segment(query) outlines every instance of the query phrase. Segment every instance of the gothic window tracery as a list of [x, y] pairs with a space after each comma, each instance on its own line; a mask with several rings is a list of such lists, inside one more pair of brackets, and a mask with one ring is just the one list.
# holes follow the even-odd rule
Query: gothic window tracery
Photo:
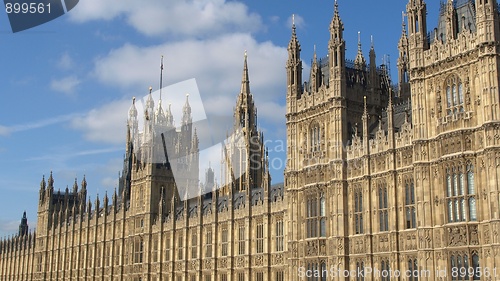
[[385, 181], [380, 183], [378, 188], [379, 208], [379, 227], [381, 232], [386, 231], [388, 231], [389, 224], [388, 219], [388, 201], [387, 186], [385, 182]]
[[446, 102], [447, 112], [446, 110], [448, 116], [455, 115], [459, 113], [464, 112], [464, 93], [463, 85], [459, 77], [454, 74], [447, 79], [445, 83], [446, 94], [446, 98], [447, 104]]
[[284, 250], [284, 228], [283, 221], [284, 220], [280, 219], [276, 221], [276, 251], [280, 252]]
[[409, 273], [408, 275], [410, 275], [407, 280], [412, 281], [417, 281], [419, 275], [418, 262], [416, 258], [412, 258], [408, 259], [407, 269]]
[[355, 234], [361, 234], [364, 232], [363, 227], [363, 197], [362, 190], [360, 187], [356, 187], [354, 191], [354, 230]]
[[192, 232], [191, 236], [191, 257], [192, 259], [196, 259], [197, 257], [197, 249], [198, 251], [197, 242], [197, 237], [196, 230], [194, 229], [190, 231]]
[[[356, 272], [364, 272], [364, 262], [356, 262]], [[364, 274], [356, 274], [356, 281], [364, 281]]]
[[257, 253], [263, 253], [264, 251], [264, 227], [263, 223], [258, 223], [257, 226], [257, 232], [256, 243]]
[[221, 237], [222, 235], [221, 252], [221, 256], [227, 256], [228, 254], [228, 231], [227, 227], [223, 227]]
[[211, 229], [205, 232], [205, 257], [210, 258], [212, 257], [212, 233]]
[[321, 132], [320, 127], [318, 123], [315, 123], [311, 126], [310, 131], [310, 148], [311, 152], [315, 152], [320, 150]]
[[462, 167], [458, 166], [446, 168], [446, 187], [447, 203], [448, 223], [468, 221], [477, 221], [476, 194], [474, 179], [474, 166], [469, 162], [465, 168], [465, 174]]
[[468, 252], [459, 252], [457, 253], [452, 253], [449, 260], [450, 264], [450, 272], [451, 280], [480, 280], [481, 272], [482, 271], [480, 267], [479, 261], [479, 257], [477, 252], [473, 252], [471, 257]]
[[413, 180], [410, 179], [405, 182], [405, 228], [407, 229], [416, 228], [416, 218], [415, 197], [415, 191], [414, 184]]
[[307, 238], [320, 237], [326, 237], [326, 200], [324, 194], [321, 194], [319, 198], [314, 196], [310, 196], [307, 200], [306, 207], [306, 230]]
[[245, 226], [244, 224], [240, 224], [238, 230], [238, 254], [240, 255], [244, 255], [245, 253]]
[[381, 267], [380, 271], [381, 281], [389, 281], [391, 276], [390, 265], [388, 258], [387, 260], [382, 260], [381, 263]]

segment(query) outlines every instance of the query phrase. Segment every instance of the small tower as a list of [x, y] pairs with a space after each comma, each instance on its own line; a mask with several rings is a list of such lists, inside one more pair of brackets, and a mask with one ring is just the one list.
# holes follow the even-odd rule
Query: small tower
[[398, 47], [399, 55], [397, 63], [398, 71], [398, 79], [399, 91], [398, 96], [404, 99], [410, 98], [410, 88], [409, 81], [410, 83], [409, 70], [410, 66], [409, 65], [409, 45], [408, 38], [406, 30], [405, 18], [405, 14], [406, 13], [402, 12], [402, 33], [399, 42]]
[[189, 94], [186, 94], [186, 99], [185, 103], [183, 107], [183, 113], [181, 127], [181, 135], [182, 135], [180, 144], [183, 148], [186, 154], [186, 155], [190, 152], [188, 147], [192, 142], [192, 117], [191, 113], [192, 113], [190, 104], [189, 103]]
[[131, 152], [132, 148], [132, 147], [137, 145], [138, 131], [138, 120], [137, 116], [138, 116], [137, 110], [135, 104], [136, 99], [133, 96], [132, 103], [132, 104], [129, 110], [128, 120], [127, 125], [127, 152]]
[[252, 130], [256, 128], [256, 115], [253, 97], [250, 91], [249, 76], [248, 72], [247, 55], [245, 50], [244, 60], [244, 64], [242, 77], [241, 84], [241, 90], [238, 96], [237, 102], [234, 114], [235, 127], [245, 128], [248, 130]]
[[358, 34], [358, 48], [357, 55], [354, 62], [355, 69], [363, 71], [366, 69], [366, 61], [363, 55], [362, 50], [361, 39], [361, 35], [359, 31]]
[[295, 105], [295, 100], [299, 98], [302, 94], [302, 62], [300, 58], [301, 47], [296, 34], [296, 28], [294, 20], [294, 16], [292, 16], [293, 20], [292, 27], [292, 35], [287, 49], [288, 51], [288, 59], [286, 63], [287, 77], [287, 99], [288, 101], [287, 112], [292, 112]]
[[[407, 7], [409, 38], [409, 72], [418, 71], [424, 67], [424, 53], [429, 47], [427, 36], [426, 17], [426, 3], [422, 0], [409, 0]], [[428, 110], [428, 106], [426, 104], [426, 100], [422, 97], [422, 93], [427, 91], [425, 90], [426, 85], [424, 77], [412, 77], [410, 87], [413, 112], [422, 112]], [[426, 114], [417, 114], [412, 119], [414, 138], [414, 140], [426, 139], [427, 135], [427, 127], [429, 122]]]
[[[426, 9], [426, 3], [422, 0], [409, 0], [407, 7], [408, 22], [410, 49], [414, 54], [415, 61], [411, 67], [419, 67], [423, 66], [423, 56], [421, 53], [428, 48], [427, 31], [426, 18], [427, 14]], [[418, 55], [414, 52], [419, 52], [420, 54]]]
[[478, 38], [478, 44], [488, 42], [492, 42], [496, 41], [499, 36], [499, 26], [498, 5], [496, 0], [475, 0], [476, 14], [476, 22]]
[[446, 40], [449, 41], [456, 39], [456, 36], [458, 32], [458, 22], [456, 9], [455, 9], [453, 0], [448, 0], [446, 6]]
[[376, 60], [376, 55], [374, 47], [374, 43], [373, 36], [371, 36], [371, 43], [369, 55], [369, 61], [370, 63], [369, 68], [369, 72], [370, 86], [372, 90], [373, 94], [375, 94], [379, 88], [380, 83], [378, 82], [378, 78]]
[[316, 48], [316, 46], [314, 46], [314, 53], [312, 62], [311, 66], [310, 81], [309, 79], [310, 87], [310, 92], [315, 93], [313, 92], [317, 92], [322, 83], [322, 75], [320, 66], [317, 59]]
[[21, 220], [21, 222], [19, 226], [19, 231], [18, 235], [20, 236], [24, 236], [24, 235], [28, 234], [28, 225], [27, 220], [26, 211], [24, 211], [23, 216]]
[[329, 69], [330, 67], [329, 80], [330, 78], [329, 84], [330, 88], [333, 88], [333, 93], [332, 93], [334, 97], [342, 97], [345, 89], [345, 43], [343, 35], [344, 26], [339, 14], [338, 5], [337, 1], [335, 1], [334, 14], [330, 26], [330, 37], [328, 45]]
[[345, 55], [345, 42], [343, 35], [344, 26], [339, 14], [339, 9], [338, 2], [335, 0], [334, 13], [330, 26], [330, 37], [328, 45], [329, 69], [330, 67], [329, 82], [329, 93], [332, 98], [333, 96], [333, 107], [330, 111], [330, 120], [333, 120], [332, 128], [334, 128], [327, 137], [331, 142], [331, 147], [329, 148], [331, 152], [330, 157], [333, 159], [344, 159], [344, 153], [343, 144], [347, 142], [347, 122], [346, 99], [346, 78]]

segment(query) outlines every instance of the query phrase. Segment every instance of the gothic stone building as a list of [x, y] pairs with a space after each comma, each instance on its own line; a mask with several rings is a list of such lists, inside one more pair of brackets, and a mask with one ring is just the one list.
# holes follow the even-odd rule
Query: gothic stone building
[[[422, 0], [409, 0], [399, 43], [398, 86], [391, 84], [386, 65], [377, 66], [373, 43], [367, 63], [359, 46], [355, 60], [346, 60], [342, 21], [337, 2], [331, 23], [327, 57], [319, 60], [314, 52], [309, 81], [303, 84], [300, 46], [294, 25], [288, 47], [286, 100], [287, 156], [284, 185], [270, 185], [266, 150], [256, 124], [256, 110], [250, 92], [246, 57], [241, 88], [235, 112], [235, 124], [245, 136], [243, 144], [225, 147], [224, 176], [229, 184], [218, 187], [214, 180], [214, 170], [208, 169], [204, 187], [191, 175], [198, 173], [198, 141], [190, 121], [190, 108], [187, 100], [180, 130], [173, 130], [173, 117], [159, 106], [155, 114], [153, 101], [147, 102], [144, 132], [138, 132], [136, 108], [131, 107], [127, 129], [127, 152], [118, 192], [92, 204], [87, 200], [85, 179], [71, 191], [55, 192], [53, 175], [41, 182], [37, 233], [27, 233], [25, 217], [18, 235], [0, 242], [0, 280], [171, 280], [175, 281], [356, 280], [498, 280], [500, 260], [500, 186], [500, 106], [499, 102], [500, 30], [499, 12], [496, 0], [463, 0], [442, 2], [437, 28], [428, 33], [426, 3]], [[179, 192], [179, 178], [188, 187], [200, 188], [209, 193], [191, 198]], [[184, 160], [178, 162], [164, 152], [173, 150]], [[163, 162], [150, 161], [163, 153]], [[230, 164], [233, 155], [241, 162]]]

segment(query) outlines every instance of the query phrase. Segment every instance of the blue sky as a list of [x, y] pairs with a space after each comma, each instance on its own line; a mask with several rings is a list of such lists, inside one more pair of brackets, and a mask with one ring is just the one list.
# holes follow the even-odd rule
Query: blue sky
[[[35, 228], [39, 185], [43, 174], [47, 177], [53, 170], [56, 190], [72, 186], [76, 176], [79, 183], [85, 173], [91, 199], [112, 192], [117, 183], [118, 174], [121, 170], [125, 144], [125, 123], [132, 96], [145, 96], [149, 85], [158, 90], [160, 58], [164, 54], [164, 86], [195, 77], [206, 112], [231, 115], [240, 87], [244, 50], [248, 51], [251, 90], [255, 98], [259, 116], [259, 122], [270, 147], [270, 158], [273, 164], [272, 176], [274, 183], [283, 181], [284, 154], [281, 150], [285, 137], [285, 71], [286, 49], [291, 33], [291, 15], [296, 14], [297, 33], [301, 44], [306, 78], [315, 43], [319, 57], [325, 57], [329, 33], [328, 27], [333, 14], [333, 1], [316, 0], [302, 1], [297, 0], [249, 1], [201, 0], [188, 1], [172, 0], [133, 1], [129, 0], [84, 0], [67, 14], [46, 24], [15, 34], [11, 32], [6, 13], [0, 13], [0, 91], [4, 100], [0, 106], [0, 237], [15, 233], [23, 211], [27, 211], [30, 227]], [[384, 54], [390, 55], [392, 78], [396, 81], [397, 43], [401, 34], [401, 13], [408, 1], [339, 0], [340, 15], [344, 23], [348, 58], [355, 59], [357, 47], [357, 32], [361, 31], [363, 50], [367, 59], [370, 45], [370, 35], [374, 36], [377, 64], [381, 64]], [[428, 23], [429, 30], [437, 24], [438, 3], [428, 3], [429, 18]]]

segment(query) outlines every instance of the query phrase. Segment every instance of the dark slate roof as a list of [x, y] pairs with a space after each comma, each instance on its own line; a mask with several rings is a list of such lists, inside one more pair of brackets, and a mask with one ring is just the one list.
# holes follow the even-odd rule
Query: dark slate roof
[[[456, 10], [458, 32], [461, 32], [464, 25], [468, 29], [472, 32], [476, 32], [476, 16], [475, 5], [473, 0], [454, 0], [453, 4]], [[447, 3], [442, 1], [441, 0], [440, 13], [438, 21], [438, 26], [434, 30], [429, 33], [429, 38], [430, 43], [433, 43], [436, 37], [444, 42], [446, 41], [446, 11]]]
[[271, 186], [270, 195], [270, 199], [273, 203], [274, 202], [279, 198], [283, 198], [284, 194], [284, 183], [279, 183]]
[[251, 202], [252, 206], [257, 205], [258, 202], [262, 202], [264, 198], [264, 190], [261, 186], [260, 188], [255, 188], [251, 190]]
[[221, 196], [217, 198], [217, 211], [220, 212], [221, 212], [227, 209], [228, 207], [228, 200], [227, 196]]
[[243, 206], [244, 207], [246, 199], [246, 193], [244, 192], [235, 192], [237, 193], [233, 193], [233, 207], [234, 209], [238, 209]]
[[206, 199], [204, 199], [202, 203], [203, 207], [202, 208], [202, 213], [203, 215], [207, 215], [207, 214], [211, 213], [212, 205], [212, 199], [210, 198]]

